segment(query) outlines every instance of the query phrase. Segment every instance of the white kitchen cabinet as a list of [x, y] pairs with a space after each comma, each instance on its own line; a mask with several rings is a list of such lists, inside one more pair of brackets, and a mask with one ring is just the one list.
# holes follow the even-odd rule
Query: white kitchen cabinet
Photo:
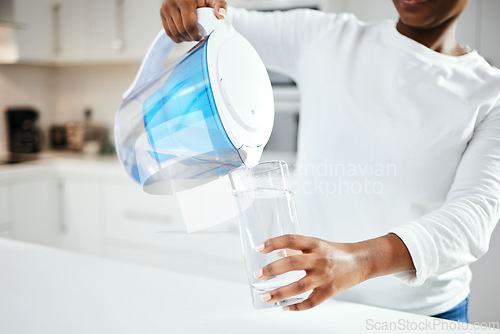
[[0, 186], [0, 224], [5, 224], [10, 222], [10, 204], [8, 188], [7, 186]]
[[159, 11], [162, 1], [158, 0], [90, 0], [90, 7], [89, 37], [90, 41], [90, 58], [93, 60], [141, 60], [145, 54], [150, 44], [158, 32], [162, 27]]
[[59, 215], [58, 197], [58, 181], [54, 178], [45, 178], [38, 181], [32, 181], [24, 183], [19, 182], [15, 182], [10, 185], [10, 194], [12, 209], [12, 237], [16, 239], [45, 245], [58, 247], [61, 223]]
[[[244, 269], [242, 253], [238, 231], [238, 226], [234, 220], [196, 233], [187, 233], [177, 201], [175, 197], [165, 196], [155, 196], [146, 194], [138, 186], [105, 184], [103, 191], [103, 215], [105, 256], [117, 259], [149, 265], [168, 268], [191, 273], [204, 273], [213, 277], [221, 278], [225, 276], [237, 280], [243, 276]], [[222, 267], [235, 267], [234, 273], [222, 272]]]
[[68, 250], [98, 256], [102, 255], [102, 219], [101, 214], [102, 210], [101, 189], [100, 183], [81, 180], [66, 179], [60, 181], [59, 195], [61, 208], [60, 212], [63, 220], [62, 224], [61, 247]]
[[157, 0], [32, 0], [14, 0], [15, 21], [21, 25], [18, 35], [21, 62], [31, 63], [68, 64], [102, 63], [121, 61], [140, 61], [145, 54], [150, 44], [162, 26], [159, 11], [162, 1]]
[[80, 62], [85, 60], [87, 56], [88, 41], [86, 29], [89, 23], [88, 16], [88, 5], [86, 0], [14, 0], [14, 17], [16, 22], [20, 24], [18, 32], [18, 43], [21, 62], [49, 63]]
[[85, 0], [53, 0], [51, 4], [51, 15], [53, 31], [53, 48], [54, 62], [78, 62], [85, 61], [88, 57], [88, 26], [91, 22], [88, 15], [88, 2]]
[[5, 237], [10, 237], [11, 229], [10, 203], [9, 190], [7, 186], [0, 186], [0, 236]]
[[12, 216], [1, 221], [11, 221], [12, 225], [0, 225], [0, 237], [9, 237], [30, 242], [59, 247], [67, 250], [147, 265], [244, 282], [246, 277], [237, 224], [235, 220], [195, 233], [187, 234], [179, 206], [175, 197], [148, 195], [137, 185], [127, 178], [114, 178], [110, 176], [122, 171], [118, 163], [113, 167], [103, 163], [62, 162], [52, 166], [13, 167], [6, 172], [10, 175], [0, 175], [0, 206], [3, 218], [10, 208]]
[[131, 183], [129, 184], [103, 184], [103, 212], [104, 232], [105, 238], [116, 239], [137, 243], [159, 245], [167, 245], [166, 240], [167, 233], [181, 233], [185, 230], [179, 208], [175, 198], [166, 196], [155, 196], [144, 193], [141, 188]]
[[177, 199], [171, 196], [157, 196], [144, 193], [140, 187], [128, 185], [103, 184], [103, 208], [104, 234], [107, 239], [119, 240], [136, 244], [148, 245], [170, 249], [199, 249], [215, 255], [225, 256], [223, 249], [218, 249], [215, 241], [217, 237], [212, 239], [206, 235], [222, 235], [229, 234], [238, 235], [237, 225], [229, 223], [217, 225], [209, 229], [205, 229], [199, 233], [187, 234]]
[[160, 13], [160, 9], [163, 2], [162, 0], [150, 0], [146, 1], [142, 0], [125, 0], [124, 14], [125, 28], [124, 34], [125, 38], [124, 45], [125, 53], [128, 58], [142, 60], [151, 43], [158, 33], [162, 28], [162, 23]]
[[53, 37], [53, 23], [52, 0], [14, 0], [14, 16], [15, 22], [20, 24], [17, 34], [20, 60], [23, 62], [51, 62], [54, 56]]

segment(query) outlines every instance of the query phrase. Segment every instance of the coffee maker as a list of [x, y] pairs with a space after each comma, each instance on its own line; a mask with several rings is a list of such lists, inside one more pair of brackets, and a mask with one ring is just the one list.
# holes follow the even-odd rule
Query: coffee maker
[[31, 154], [40, 152], [42, 148], [42, 130], [38, 127], [37, 122], [39, 118], [39, 112], [31, 108], [10, 108], [6, 110], [6, 114], [8, 130], [8, 146], [11, 154]]

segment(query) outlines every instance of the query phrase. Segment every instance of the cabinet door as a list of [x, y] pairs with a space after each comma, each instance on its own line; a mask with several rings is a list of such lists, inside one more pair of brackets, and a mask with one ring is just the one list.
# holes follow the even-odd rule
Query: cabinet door
[[89, 17], [89, 27], [88, 25], [90, 52], [90, 59], [95, 60], [111, 60], [121, 55], [124, 48], [119, 50], [113, 50], [112, 45], [113, 42], [118, 39], [116, 35], [120, 34], [116, 31], [116, 17], [119, 11], [116, 7], [116, 0], [90, 0]]
[[99, 183], [73, 180], [63, 180], [60, 195], [60, 204], [62, 208], [61, 212], [63, 220], [63, 230], [61, 244], [62, 248], [78, 252], [94, 255], [101, 255], [102, 244], [101, 240], [102, 222], [100, 218], [101, 208], [101, 187]]
[[103, 191], [104, 232], [106, 237], [124, 240], [128, 240], [133, 242], [165, 244], [165, 233], [171, 232], [178, 233], [185, 231], [179, 207], [175, 198], [167, 196], [155, 196], [144, 193], [140, 188], [133, 184], [125, 185], [105, 184]]
[[9, 194], [7, 186], [0, 186], [0, 236], [8, 236], [11, 228], [10, 223], [11, 219], [10, 218], [10, 203]]
[[213, 273], [214, 263], [231, 267], [242, 262], [240, 239], [235, 219], [195, 233], [187, 233], [176, 198], [167, 196], [155, 196], [146, 194], [138, 186], [132, 186], [105, 184], [103, 191], [103, 199], [105, 248], [105, 255], [135, 262], [166, 267], [177, 270], [190, 272], [190, 267], [194, 266], [201, 270]]
[[9, 199], [7, 186], [0, 186], [0, 224], [5, 224], [9, 222], [10, 220]]
[[90, 0], [90, 16], [89, 31], [91, 59], [95, 61], [110, 60], [138, 61], [143, 58], [150, 44], [158, 32], [161, 28], [161, 20], [159, 12], [162, 1], [157, 0]]
[[51, 246], [59, 247], [59, 240], [60, 226], [58, 200], [58, 183], [56, 179], [48, 179], [39, 181], [20, 184], [15, 184], [11, 186], [12, 211], [12, 229], [13, 238], [20, 240]]
[[163, 1], [153, 0], [143, 1], [145, 0], [126, 0], [124, 9], [125, 25], [125, 51], [128, 57], [135, 59], [142, 59], [146, 53], [151, 43], [162, 27], [162, 23], [159, 11]]
[[52, 11], [51, 7], [53, 0], [14, 0], [14, 15], [15, 21], [22, 25], [17, 33], [19, 49], [20, 60], [27, 62], [48, 62], [52, 60], [54, 54], [53, 41]]
[[86, 29], [90, 23], [88, 19], [88, 3], [84, 0], [15, 0], [14, 5], [15, 21], [21, 24], [18, 36], [21, 62], [39, 62], [44, 63], [63, 62], [82, 62], [88, 58], [88, 35]]
[[88, 58], [88, 36], [87, 29], [91, 22], [88, 18], [89, 16], [88, 3], [83, 0], [52, 0], [51, 7], [51, 21], [53, 32], [53, 53], [55, 62], [85, 62]]
[[104, 233], [105, 256], [112, 258], [147, 265], [155, 266], [177, 271], [223, 279], [245, 282], [245, 269], [237, 226], [235, 220], [227, 222], [196, 233], [186, 233], [179, 207], [175, 198], [167, 196], [155, 196], [146, 194], [138, 186], [105, 184], [103, 189]]

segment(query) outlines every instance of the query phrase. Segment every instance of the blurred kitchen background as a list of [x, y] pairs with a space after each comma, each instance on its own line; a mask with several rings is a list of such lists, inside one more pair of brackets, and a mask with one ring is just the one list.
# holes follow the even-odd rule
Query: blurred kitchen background
[[[123, 93], [131, 83], [149, 45], [161, 27], [159, 11], [162, 0], [0, 0], [0, 159], [3, 164], [0, 168], [0, 236], [59, 247], [78, 252], [150, 265], [175, 267], [180, 270], [214, 276], [223, 274], [226, 279], [245, 280], [245, 276], [236, 225], [233, 221], [202, 233], [187, 236], [183, 231], [179, 210], [172, 199], [147, 196], [131, 183], [121, 169], [113, 152], [113, 121]], [[500, 28], [500, 0], [471, 0], [459, 24], [458, 41], [477, 50], [493, 65], [500, 66], [500, 46], [498, 35]], [[293, 82], [273, 72], [272, 77], [276, 103], [276, 125], [263, 159], [281, 159], [293, 164], [295, 158], [297, 129], [300, 118], [299, 94]], [[337, 12], [352, 12], [362, 20], [371, 21], [398, 17], [391, 0], [269, 0], [227, 0], [230, 5], [262, 10], [285, 9], [305, 7]], [[497, 228], [492, 240], [490, 253], [473, 266], [474, 276], [471, 299], [471, 321], [499, 321], [500, 302], [492, 297], [499, 295], [500, 270], [496, 259], [500, 254], [500, 236]], [[178, 46], [170, 60], [180, 56], [190, 45]], [[186, 266], [184, 256], [192, 265]], [[35, 163], [22, 162], [35, 159]]]

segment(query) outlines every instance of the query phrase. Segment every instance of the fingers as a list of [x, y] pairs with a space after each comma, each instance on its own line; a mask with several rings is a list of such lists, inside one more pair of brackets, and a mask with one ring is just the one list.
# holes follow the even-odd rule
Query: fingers
[[256, 250], [262, 253], [268, 253], [274, 251], [274, 250], [290, 248], [290, 249], [299, 250], [305, 253], [309, 252], [318, 246], [318, 239], [299, 235], [289, 234], [269, 239], [262, 243], [257, 246]]
[[189, 40], [199, 40], [203, 37], [197, 26], [197, 21], [196, 8], [194, 8], [188, 4], [181, 9], [180, 14], [180, 18], [182, 27], [182, 31], [183, 35], [188, 36]]
[[184, 40], [185, 38], [179, 31], [176, 24], [175, 24], [173, 16], [179, 13], [179, 9], [178, 8], [173, 1], [169, 0], [165, 0], [162, 5], [160, 12], [161, 17], [164, 29], [166, 33], [174, 42], [178, 43]]
[[299, 270], [307, 270], [313, 268], [313, 264], [309, 256], [305, 255], [295, 255], [293, 256], [289, 256], [278, 260], [263, 267], [255, 272], [255, 276], [260, 279], [263, 280], [279, 275], [283, 274], [290, 271]]
[[292, 305], [286, 306], [282, 309], [292, 311], [302, 311], [310, 309], [317, 306], [325, 301], [333, 295], [333, 292], [326, 288], [317, 288], [313, 290], [313, 291], [306, 300], [300, 303]]
[[290, 284], [280, 288], [267, 292], [262, 295], [262, 300], [270, 303], [274, 303], [287, 298], [299, 295], [315, 288], [317, 284], [316, 280], [310, 276], [306, 276], [296, 282]]
[[174, 40], [166, 19], [167, 16], [166, 15], [164, 7], [165, 7], [165, 3], [164, 3], [161, 8], [160, 11], [160, 15], [162, 22], [163, 27], [167, 35], [173, 40]]
[[178, 34], [178, 40], [183, 41], [188, 41], [192, 40], [191, 38], [185, 29], [180, 10], [175, 13], [173, 13], [171, 17], [177, 30]]
[[203, 37], [197, 26], [197, 20], [196, 9], [200, 7], [212, 7], [217, 18], [221, 19], [225, 18], [227, 7], [227, 3], [223, 0], [165, 0], [162, 5], [160, 13], [165, 31], [170, 38], [176, 42], [199, 40]]
[[179, 32], [176, 25], [173, 20], [172, 17], [167, 17], [166, 19], [165, 17], [166, 24], [168, 28], [167, 34], [174, 42], [179, 43], [183, 41], [184, 41], [184, 39], [182, 35]]

